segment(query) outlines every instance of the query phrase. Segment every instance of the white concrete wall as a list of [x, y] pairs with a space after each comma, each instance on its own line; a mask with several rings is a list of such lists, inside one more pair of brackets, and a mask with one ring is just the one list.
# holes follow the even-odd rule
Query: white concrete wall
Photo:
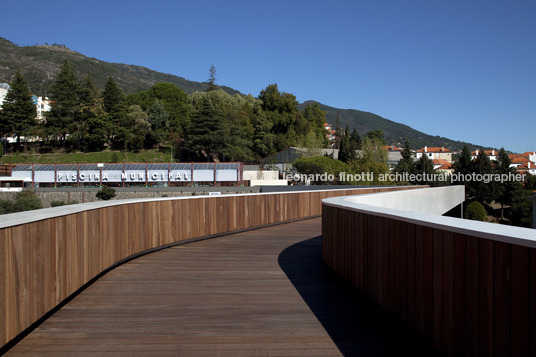
[[276, 179], [278, 180], [250, 180], [250, 186], [286, 186], [288, 185], [288, 181], [286, 180], [282, 180]]
[[356, 196], [337, 197], [322, 200], [323, 204], [387, 218], [394, 218], [401, 221], [439, 229], [456, 233], [464, 234], [506, 243], [536, 248], [536, 230], [532, 229], [449, 217], [439, 215], [455, 207], [459, 202], [463, 202], [461, 196], [464, 191], [464, 186], [448, 186], [437, 188], [427, 188], [404, 191], [379, 193]]
[[449, 186], [434, 188], [426, 188], [415, 190], [388, 192], [380, 194], [371, 194], [349, 197], [345, 201], [356, 203], [388, 208], [405, 211], [442, 215], [465, 201], [465, 196], [464, 185], [458, 186]]
[[243, 173], [243, 180], [278, 180], [279, 178], [279, 171], [273, 171], [265, 170], [267, 171], [253, 170], [249, 171], [251, 170], [246, 171], [246, 169]]

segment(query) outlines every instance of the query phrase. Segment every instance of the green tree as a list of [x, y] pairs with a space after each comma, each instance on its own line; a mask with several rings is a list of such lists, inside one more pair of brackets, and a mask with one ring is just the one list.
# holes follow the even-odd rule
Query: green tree
[[397, 164], [395, 168], [395, 172], [400, 174], [402, 175], [406, 173], [409, 174], [413, 174], [415, 169], [414, 167], [415, 165], [413, 158], [413, 154], [410, 148], [410, 145], [409, 140], [406, 140], [404, 148], [401, 153], [402, 158]]
[[36, 119], [36, 107], [32, 100], [28, 86], [24, 78], [18, 69], [11, 84], [11, 86], [6, 95], [2, 107], [3, 112], [2, 119], [6, 123], [1, 126], [4, 126], [6, 131], [1, 134], [14, 133], [17, 138], [17, 147], [20, 149], [21, 136], [26, 136], [31, 133], [37, 123]]
[[385, 139], [384, 138], [384, 134], [382, 129], [376, 129], [378, 130], [370, 131], [365, 136], [368, 137], [368, 138], [382, 145], [386, 145]]
[[105, 111], [109, 114], [113, 113], [117, 110], [117, 106], [123, 101], [125, 100], [125, 96], [117, 84], [112, 77], [108, 77], [104, 90], [102, 94], [103, 102], [103, 107]]
[[216, 77], [215, 78], [216, 70], [214, 66], [214, 65], [211, 65], [210, 69], [209, 70], [209, 77], [207, 82], [208, 84], [208, 86], [206, 90], [207, 92], [217, 90], [218, 88], [216, 84], [215, 85]]
[[[497, 193], [495, 181], [487, 182], [483, 180], [473, 180], [470, 185], [472, 189], [474, 196], [475, 200], [488, 205], [496, 199]], [[493, 174], [493, 167], [489, 158], [483, 151], [480, 151], [477, 157], [473, 162], [474, 167], [474, 171], [476, 174], [489, 175]]]
[[[504, 218], [504, 205], [511, 206], [514, 198], [514, 193], [517, 191], [515, 186], [521, 184], [518, 182], [509, 180], [499, 185], [497, 185], [496, 202], [501, 205], [501, 220], [505, 219]], [[511, 163], [509, 156], [503, 148], [501, 148], [498, 154], [494, 169], [495, 173], [501, 175], [516, 175], [516, 168], [510, 167]]]
[[151, 125], [152, 130], [152, 134], [154, 137], [154, 141], [161, 144], [165, 142], [167, 138], [168, 134], [170, 125], [170, 114], [166, 110], [164, 106], [161, 101], [157, 100], [147, 109], [147, 113], [148, 119]]
[[127, 123], [128, 134], [125, 141], [126, 145], [125, 149], [126, 151], [131, 150], [137, 151], [143, 148], [146, 140], [146, 136], [150, 133], [151, 125], [149, 122], [147, 114], [137, 105], [133, 105], [128, 108], [127, 115]]
[[360, 156], [349, 165], [352, 172], [359, 173], [363, 173], [367, 175], [372, 175], [372, 181], [363, 182], [362, 184], [372, 184], [377, 185], [382, 184], [386, 184], [386, 180], [381, 180], [382, 177], [386, 177], [389, 173], [389, 169], [387, 161], [388, 157], [388, 153], [384, 147], [382, 140], [374, 137], [373, 138], [366, 136], [362, 142]]
[[357, 129], [354, 128], [350, 136], [350, 144], [355, 150], [359, 150], [361, 146], [361, 138], [357, 130]]
[[48, 134], [52, 136], [54, 141], [59, 139], [61, 144], [64, 144], [68, 134], [72, 133], [79, 102], [79, 84], [75, 73], [71, 67], [68, 61], [65, 61], [60, 71], [57, 75], [54, 83], [50, 89], [51, 111], [47, 113], [45, 128]]
[[413, 182], [419, 184], [426, 185], [430, 185], [434, 184], [434, 180], [427, 180], [426, 177], [431, 177], [434, 173], [434, 165], [432, 160], [428, 158], [428, 156], [423, 154], [417, 161], [414, 166], [414, 173], [420, 175], [420, 180]]
[[208, 96], [203, 96], [200, 101], [200, 108], [192, 110], [192, 126], [188, 136], [190, 149], [199, 156], [205, 156], [207, 161], [217, 159], [222, 152], [225, 143], [223, 119], [223, 114], [220, 108], [215, 107]]
[[[471, 158], [471, 153], [467, 145], [464, 145], [460, 154], [453, 165], [455, 175], [463, 177], [470, 175], [474, 172], [475, 168]], [[467, 202], [473, 202], [475, 195], [474, 189], [470, 181], [462, 180], [465, 187], [465, 194]]]
[[356, 159], [356, 151], [355, 143], [353, 146], [350, 140], [350, 135], [349, 129], [348, 125], [342, 135], [340, 144], [338, 160], [348, 163]]

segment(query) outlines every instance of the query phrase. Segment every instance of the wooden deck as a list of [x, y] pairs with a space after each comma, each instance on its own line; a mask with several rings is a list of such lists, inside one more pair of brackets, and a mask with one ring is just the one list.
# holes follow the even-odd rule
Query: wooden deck
[[103, 277], [52, 316], [8, 352], [8, 356], [24, 355], [55, 356], [107, 356], [112, 355], [145, 356], [307, 356], [432, 355], [436, 353], [414, 334], [387, 315], [374, 304], [327, 269], [321, 259], [320, 219], [313, 219], [256, 230], [170, 248], [138, 258], [115, 269]]

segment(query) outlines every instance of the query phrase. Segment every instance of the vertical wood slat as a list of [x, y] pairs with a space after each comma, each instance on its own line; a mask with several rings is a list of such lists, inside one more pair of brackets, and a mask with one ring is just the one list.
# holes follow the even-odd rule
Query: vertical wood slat
[[494, 242], [494, 269], [493, 276], [494, 280], [493, 284], [494, 290], [493, 294], [494, 298], [493, 303], [493, 353], [496, 355], [508, 355], [510, 350], [510, 333], [505, 333], [505, 331], [510, 331], [510, 321], [511, 307], [510, 303], [511, 293], [511, 245], [500, 242]]
[[[380, 304], [411, 324], [412, 318], [417, 331], [448, 356], [471, 355], [536, 355], [536, 249], [524, 247], [418, 225], [411, 228], [397, 219], [373, 216], [372, 231], [368, 230], [367, 271], [369, 275], [365, 279], [375, 279], [362, 290]], [[336, 229], [354, 232], [354, 240], [361, 234], [360, 219], [337, 221], [328, 216], [323, 216], [323, 225], [341, 224], [350, 226], [325, 229], [326, 250], [337, 243]], [[334, 254], [330, 258], [340, 269], [344, 269], [345, 259], [353, 264], [353, 258], [346, 253], [340, 255]], [[343, 208], [327, 207], [325, 212], [337, 211], [339, 215], [344, 215]], [[370, 214], [359, 212], [365, 222]], [[408, 276], [404, 285], [404, 270]], [[395, 282], [400, 276], [402, 284]]]
[[466, 350], [469, 355], [475, 356], [479, 355], [479, 350], [480, 328], [479, 324], [480, 310], [479, 303], [481, 298], [479, 286], [480, 267], [479, 244], [479, 239], [469, 236], [465, 236], [466, 246], [466, 332]]
[[480, 295], [479, 302], [479, 354], [485, 356], [489, 356], [493, 355], [493, 306], [494, 302], [493, 289], [493, 272], [494, 256], [493, 251], [494, 245], [492, 240], [481, 239], [480, 242], [479, 281], [479, 291]]
[[525, 247], [513, 246], [511, 248], [511, 310], [510, 314], [511, 336], [511, 348], [513, 356], [517, 356], [522, 355], [522, 351], [530, 351], [530, 314], [526, 314], [530, 309], [530, 284], [531, 278], [530, 269], [526, 268], [530, 266], [530, 249]]
[[457, 233], [453, 235], [453, 255], [452, 259], [453, 263], [452, 269], [453, 277], [453, 292], [452, 296], [453, 300], [452, 323], [453, 333], [453, 337], [452, 346], [453, 344], [452, 354], [460, 356], [465, 354], [466, 348], [466, 336], [467, 332], [466, 315], [466, 288], [467, 284], [466, 251], [466, 241], [464, 235]]

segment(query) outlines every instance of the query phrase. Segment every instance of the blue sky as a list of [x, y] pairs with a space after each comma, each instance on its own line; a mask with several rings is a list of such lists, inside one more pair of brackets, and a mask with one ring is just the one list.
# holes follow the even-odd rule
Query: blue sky
[[281, 90], [293, 93], [300, 102], [312, 99], [331, 106], [369, 111], [429, 134], [520, 152], [536, 149], [536, 1], [409, 0], [405, 1], [208, 1], [20, 1], [2, 3], [0, 35], [19, 45], [60, 43], [88, 56], [109, 61], [140, 65], [196, 81], [206, 81], [211, 64], [216, 67], [217, 83], [257, 96], [268, 84], [277, 83]]

